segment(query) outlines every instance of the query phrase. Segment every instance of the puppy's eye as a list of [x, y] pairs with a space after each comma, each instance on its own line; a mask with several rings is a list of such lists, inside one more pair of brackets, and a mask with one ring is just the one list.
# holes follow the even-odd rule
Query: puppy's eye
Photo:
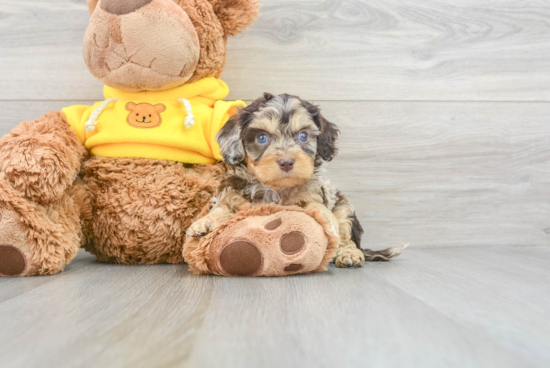
[[308, 133], [304, 132], [300, 132], [299, 135], [299, 140], [303, 142], [306, 142], [308, 139], [309, 138]]
[[136, 113], [136, 116], [139, 116], [139, 113]]
[[151, 115], [150, 113], [149, 117], [153, 116]]
[[257, 138], [257, 142], [260, 144], [266, 144], [268, 141], [268, 136], [265, 134], [260, 134]]

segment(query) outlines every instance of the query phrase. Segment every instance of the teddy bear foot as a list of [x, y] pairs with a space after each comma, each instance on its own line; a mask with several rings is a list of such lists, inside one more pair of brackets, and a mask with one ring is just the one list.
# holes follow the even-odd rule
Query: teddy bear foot
[[31, 245], [26, 238], [26, 230], [23, 224], [19, 222], [18, 217], [15, 211], [0, 207], [0, 276], [23, 276], [27, 274], [29, 269], [29, 261], [31, 249]]
[[40, 275], [52, 275], [61, 271], [76, 255], [80, 247], [80, 234], [81, 230], [80, 219], [80, 208], [78, 204], [78, 189], [75, 185], [70, 191], [71, 195], [65, 194], [57, 201], [43, 206], [26, 199], [7, 182], [0, 174], [0, 277]]
[[338, 239], [326, 225], [317, 209], [305, 210], [297, 207], [261, 206], [242, 210], [205, 237], [188, 239], [184, 248], [184, 258], [193, 272], [201, 274], [212, 274], [228, 276], [281, 276], [308, 273], [325, 270], [326, 266], [335, 255]]

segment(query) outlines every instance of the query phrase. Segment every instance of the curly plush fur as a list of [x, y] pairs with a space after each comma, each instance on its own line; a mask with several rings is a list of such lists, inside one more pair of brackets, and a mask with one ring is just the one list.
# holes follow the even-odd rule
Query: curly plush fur
[[226, 36], [235, 36], [241, 32], [242, 30], [251, 25], [254, 20], [259, 16], [259, 1], [239, 0], [209, 0], [212, 5], [214, 12], [220, 21], [225, 32]]
[[86, 176], [84, 181], [93, 197], [93, 235], [84, 246], [86, 250], [96, 255], [98, 259], [105, 262], [129, 264], [182, 263], [181, 257], [186, 230], [192, 222], [208, 213], [212, 205], [212, 198], [226, 170], [225, 165], [207, 165], [193, 166], [170, 161], [143, 159], [114, 159], [95, 157], [85, 163]]
[[37, 203], [45, 204], [58, 199], [73, 182], [76, 174], [80, 171], [81, 162], [87, 155], [86, 151], [69, 126], [63, 113], [51, 111], [37, 120], [24, 122], [20, 124], [0, 140], [0, 170], [13, 187]]
[[186, 11], [194, 25], [199, 36], [200, 50], [200, 56], [198, 65], [190, 82], [196, 81], [208, 76], [220, 77], [225, 66], [226, 58], [226, 49], [227, 37], [236, 35], [251, 24], [257, 17], [259, 13], [259, 1], [255, 0], [176, 0], [177, 3]]

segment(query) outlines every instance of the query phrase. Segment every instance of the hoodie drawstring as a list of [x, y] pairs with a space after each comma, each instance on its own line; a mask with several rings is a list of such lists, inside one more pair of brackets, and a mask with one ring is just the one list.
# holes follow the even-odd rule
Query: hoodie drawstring
[[188, 99], [181, 98], [177, 100], [177, 101], [183, 104], [187, 113], [187, 117], [185, 118], [184, 122], [186, 129], [190, 129], [192, 126], [196, 124], [194, 117], [192, 108], [191, 104]]
[[98, 122], [97, 120], [102, 112], [106, 108], [112, 103], [118, 101], [118, 99], [114, 98], [110, 98], [105, 101], [98, 106], [93, 112], [90, 116], [89, 120], [85, 123], [85, 127], [86, 131], [90, 132], [94, 131], [96, 126]]

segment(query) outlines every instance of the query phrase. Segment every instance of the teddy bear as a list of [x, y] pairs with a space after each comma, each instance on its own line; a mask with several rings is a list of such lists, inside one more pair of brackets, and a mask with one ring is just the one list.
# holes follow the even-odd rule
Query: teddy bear
[[78, 105], [47, 113], [36, 120], [22, 122], [0, 140], [0, 276], [52, 275], [62, 271], [82, 248], [96, 256], [99, 261], [122, 264], [184, 263], [184, 243], [189, 244], [185, 252], [192, 272], [233, 276], [276, 276], [322, 271], [334, 256], [338, 240], [318, 211], [269, 205], [244, 208], [214, 232], [200, 239], [186, 239], [186, 228], [209, 212], [215, 201], [216, 188], [228, 173], [215, 136], [229, 118], [245, 105], [243, 101], [223, 101], [230, 89], [220, 78], [225, 64], [227, 37], [236, 35], [256, 19], [260, 8], [257, 0], [89, 0], [90, 22], [84, 37], [83, 52], [89, 71], [104, 84], [104, 100], [89, 106]]

